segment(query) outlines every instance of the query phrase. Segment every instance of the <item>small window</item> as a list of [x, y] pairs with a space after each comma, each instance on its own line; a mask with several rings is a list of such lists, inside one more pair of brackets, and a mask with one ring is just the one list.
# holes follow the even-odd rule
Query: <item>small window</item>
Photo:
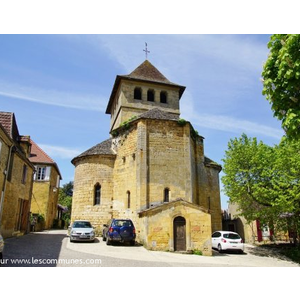
[[142, 100], [142, 89], [140, 88], [135, 88], [134, 91], [134, 99], [138, 100]]
[[151, 102], [154, 102], [154, 97], [155, 93], [154, 95], [154, 90], [148, 90], [147, 95], [147, 100]]
[[127, 208], [129, 209], [131, 204], [130, 201], [131, 203], [130, 192], [131, 191], [127, 191]]
[[100, 205], [101, 199], [101, 186], [98, 182], [95, 186], [94, 191], [94, 205]]
[[26, 183], [27, 171], [27, 165], [24, 164], [23, 167], [22, 178], [21, 183], [24, 184]]
[[42, 167], [37, 167], [36, 180], [41, 181], [45, 180], [46, 178], [46, 167], [44, 166]]
[[169, 202], [169, 194], [170, 190], [167, 188], [165, 188], [164, 191], [164, 202]]
[[9, 163], [8, 173], [7, 175], [7, 179], [10, 183], [12, 179], [12, 175], [14, 160], [14, 154], [12, 151]]
[[163, 103], [167, 103], [167, 93], [163, 91], [160, 93], [160, 102]]

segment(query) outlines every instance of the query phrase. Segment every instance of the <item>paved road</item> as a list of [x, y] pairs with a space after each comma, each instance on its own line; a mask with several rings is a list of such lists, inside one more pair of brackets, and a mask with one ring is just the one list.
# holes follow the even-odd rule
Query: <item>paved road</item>
[[253, 248], [248, 244], [245, 254], [230, 254], [228, 253], [220, 254], [214, 251], [212, 257], [154, 251], [149, 251], [141, 246], [129, 246], [123, 245], [107, 246], [101, 239], [97, 239], [94, 243], [70, 243], [65, 230], [51, 230], [37, 233], [31, 233], [25, 236], [10, 238], [5, 241], [4, 258], [2, 266], [7, 267], [52, 267], [56, 266], [61, 267], [82, 267], [86, 266], [91, 267], [213, 267], [251, 267], [255, 266], [264, 267], [296, 267], [300, 265], [285, 260], [254, 254]]

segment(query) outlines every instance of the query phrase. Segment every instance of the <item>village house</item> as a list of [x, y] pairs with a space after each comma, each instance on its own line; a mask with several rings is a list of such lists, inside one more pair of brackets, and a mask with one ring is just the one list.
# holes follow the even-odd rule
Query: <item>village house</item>
[[206, 156], [204, 152], [204, 138], [197, 133], [190, 122], [180, 118], [180, 100], [186, 87], [171, 82], [155, 67], [146, 59], [141, 65], [128, 75], [117, 75], [107, 106], [106, 113], [111, 115], [110, 138], [94, 146], [71, 160], [75, 167], [74, 187], [72, 207], [72, 221], [79, 219], [90, 220], [101, 234], [104, 223], [113, 218], [131, 218], [136, 226], [137, 241], [149, 249], [169, 251], [187, 251], [200, 250], [205, 255], [211, 255], [211, 232], [222, 229], [222, 217], [220, 199], [219, 174], [221, 167]]
[[222, 224], [223, 230], [233, 231], [238, 233], [242, 238], [245, 243], [265, 242], [270, 241], [276, 240], [285, 241], [285, 242], [290, 240], [291, 231], [285, 232], [280, 231], [275, 234], [266, 224], [262, 224], [259, 219], [249, 222], [242, 216], [238, 204], [230, 202], [228, 205], [228, 209], [223, 212], [223, 219]]
[[48, 229], [52, 228], [54, 220], [58, 217], [58, 212], [60, 211], [60, 207], [58, 205], [58, 200], [60, 181], [62, 178], [58, 167], [54, 160], [47, 155], [31, 138], [31, 150], [29, 160], [34, 165], [35, 169], [33, 184], [32, 198], [31, 205], [31, 209], [32, 217], [39, 221], [35, 226], [34, 230]]
[[29, 161], [30, 151], [30, 138], [27, 136], [22, 136], [20, 135], [14, 114], [9, 112], [0, 112], [0, 187], [1, 191], [0, 208], [0, 230], [3, 237], [8, 237], [19, 234], [25, 233], [29, 231], [30, 210], [30, 203], [31, 199], [34, 168], [33, 164]]

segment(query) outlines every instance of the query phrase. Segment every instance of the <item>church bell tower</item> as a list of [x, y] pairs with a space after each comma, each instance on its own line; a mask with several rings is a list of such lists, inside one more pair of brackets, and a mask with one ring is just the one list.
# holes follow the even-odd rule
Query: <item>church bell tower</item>
[[106, 111], [106, 113], [111, 115], [111, 120], [110, 131], [118, 128], [124, 122], [145, 112], [154, 108], [159, 108], [160, 110], [180, 115], [179, 101], [186, 87], [171, 82], [155, 67], [146, 59], [142, 64], [137, 67], [134, 71], [127, 75], [117, 75], [112, 91]]

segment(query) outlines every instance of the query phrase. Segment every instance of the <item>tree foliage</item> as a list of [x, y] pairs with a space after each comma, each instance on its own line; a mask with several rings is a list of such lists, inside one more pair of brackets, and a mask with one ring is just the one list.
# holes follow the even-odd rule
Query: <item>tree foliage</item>
[[231, 139], [228, 145], [228, 149], [225, 154], [223, 169], [225, 174], [222, 178], [226, 195], [230, 197], [230, 201], [239, 205], [241, 213], [246, 219], [249, 222], [259, 219], [261, 223], [266, 224], [278, 230], [285, 230], [291, 229], [299, 235], [300, 227], [299, 221], [300, 215], [300, 162], [299, 157], [300, 142], [296, 141], [292, 142], [285, 139], [278, 145], [273, 147], [267, 145], [262, 142], [257, 142], [257, 138], [250, 138], [244, 134], [239, 138]]
[[63, 214], [62, 218], [68, 223], [70, 222], [71, 216], [72, 203], [73, 187], [73, 183], [71, 180], [70, 182], [63, 185], [59, 190], [59, 194], [58, 203], [68, 208], [68, 211], [64, 213]]
[[262, 76], [263, 78], [263, 93], [269, 101], [275, 117], [282, 121], [282, 126], [289, 138], [300, 138], [300, 34], [273, 34], [268, 44], [270, 51], [269, 56], [263, 68]]

